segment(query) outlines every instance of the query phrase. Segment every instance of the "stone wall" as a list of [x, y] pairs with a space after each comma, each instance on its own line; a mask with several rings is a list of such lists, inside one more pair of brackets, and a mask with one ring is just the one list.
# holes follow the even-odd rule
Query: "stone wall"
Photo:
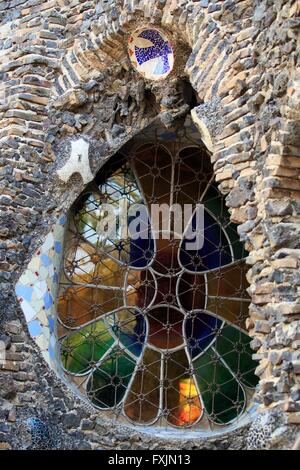
[[[300, 361], [299, 291], [300, 229], [299, 170], [300, 166], [299, 51], [300, 7], [297, 0], [149, 1], [10, 0], [0, 3], [0, 78], [1, 205], [0, 246], [0, 328], [7, 351], [1, 372], [0, 448], [15, 448], [29, 445], [54, 447], [111, 448], [184, 447], [245, 448], [246, 429], [216, 440], [168, 443], [130, 430], [131, 439], [128, 443], [128, 430], [109, 424], [88, 408], [46, 367], [29, 335], [14, 293], [14, 285], [36, 249], [42, 242], [58, 214], [66, 213], [87, 182], [77, 172], [60, 179], [61, 170], [69, 160], [72, 140], [82, 136], [89, 144], [90, 171], [94, 175], [109, 157], [134, 135], [158, 117], [167, 127], [193, 109], [192, 116], [211, 154], [220, 191], [226, 195], [233, 223], [239, 223], [239, 234], [249, 252], [249, 289], [252, 299], [247, 326], [253, 339], [252, 346], [260, 363], [256, 373], [261, 378], [256, 398], [265, 413], [272, 409], [283, 414], [281, 429], [288, 427], [289, 433], [277, 433], [269, 446], [291, 447], [300, 417], [299, 367]], [[165, 82], [147, 82], [131, 68], [126, 49], [128, 34], [142, 24], [160, 27], [170, 35], [176, 58], [175, 69]]]

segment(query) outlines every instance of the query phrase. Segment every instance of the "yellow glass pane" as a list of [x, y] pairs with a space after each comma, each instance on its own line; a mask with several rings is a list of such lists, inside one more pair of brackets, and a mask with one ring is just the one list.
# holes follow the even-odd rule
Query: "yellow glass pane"
[[164, 359], [164, 369], [163, 373], [164, 379], [164, 407], [167, 411], [167, 421], [171, 424], [177, 426], [186, 426], [191, 425], [201, 417], [202, 413], [202, 408], [195, 382], [193, 376], [188, 373], [189, 366], [189, 362], [184, 349], [183, 349], [172, 354]]

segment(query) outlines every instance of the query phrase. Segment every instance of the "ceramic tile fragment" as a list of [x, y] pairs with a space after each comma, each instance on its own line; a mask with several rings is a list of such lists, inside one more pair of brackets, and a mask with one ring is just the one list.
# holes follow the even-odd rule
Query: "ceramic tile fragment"
[[65, 216], [61, 216], [57, 224], [53, 227], [42, 245], [37, 251], [29, 263], [26, 270], [20, 278], [16, 286], [15, 291], [28, 324], [28, 329], [30, 334], [42, 351], [44, 359], [53, 366], [55, 359], [55, 346], [56, 340], [55, 333], [55, 318], [56, 312], [55, 299], [57, 294], [58, 284], [58, 273], [60, 268], [64, 233]]

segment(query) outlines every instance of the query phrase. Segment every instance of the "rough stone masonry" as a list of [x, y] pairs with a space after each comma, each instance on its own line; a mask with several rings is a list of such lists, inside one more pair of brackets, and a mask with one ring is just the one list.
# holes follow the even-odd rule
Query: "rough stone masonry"
[[[298, 0], [116, 0], [5, 0], [0, 3], [0, 340], [5, 349], [5, 359], [0, 366], [0, 449], [40, 448], [121, 449], [199, 449], [292, 448], [299, 432], [300, 414], [300, 58], [299, 40], [300, 22], [300, 5]], [[247, 327], [251, 336], [254, 358], [260, 362], [256, 372], [260, 380], [254, 399], [261, 405], [262, 416], [250, 426], [218, 438], [166, 440], [112, 423], [77, 397], [43, 361], [38, 348], [29, 336], [23, 316], [14, 293], [14, 286], [35, 251], [42, 243], [58, 213], [67, 213], [72, 203], [84, 188], [87, 180], [78, 174], [68, 178], [59, 178], [60, 171], [66, 164], [73, 140], [82, 138], [89, 143], [90, 172], [94, 175], [108, 158], [158, 116], [166, 126], [192, 109], [192, 103], [181, 90], [190, 85], [197, 98], [197, 107], [193, 107], [192, 116], [209, 149], [220, 191], [226, 195], [232, 221], [239, 224], [238, 232], [248, 252], [250, 306]], [[171, 36], [177, 60], [167, 84], [145, 80], [131, 67], [126, 48], [126, 36], [138, 25], [153, 25], [163, 29]]]

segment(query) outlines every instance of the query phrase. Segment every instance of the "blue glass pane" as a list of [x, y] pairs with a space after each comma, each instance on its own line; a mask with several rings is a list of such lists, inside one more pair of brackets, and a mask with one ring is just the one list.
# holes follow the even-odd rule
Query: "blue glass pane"
[[209, 344], [214, 340], [216, 332], [219, 330], [222, 324], [222, 321], [213, 316], [201, 311], [198, 312], [192, 312], [186, 321], [185, 326], [185, 333], [187, 341], [188, 348], [192, 358], [194, 358], [206, 349]]
[[[229, 244], [220, 224], [206, 211], [204, 213], [204, 242], [203, 247], [199, 250], [189, 250], [189, 244], [194, 242], [196, 238], [188, 240], [184, 239], [182, 243], [179, 256], [182, 266], [187, 269], [194, 272], [202, 272], [229, 264], [232, 260], [232, 258]], [[193, 231], [196, 230], [196, 216], [194, 216], [192, 222], [192, 227]]]
[[154, 242], [152, 238], [148, 239], [143, 239], [139, 238], [136, 240], [130, 240], [130, 267], [143, 268], [147, 267], [150, 263], [153, 257], [154, 253]]

